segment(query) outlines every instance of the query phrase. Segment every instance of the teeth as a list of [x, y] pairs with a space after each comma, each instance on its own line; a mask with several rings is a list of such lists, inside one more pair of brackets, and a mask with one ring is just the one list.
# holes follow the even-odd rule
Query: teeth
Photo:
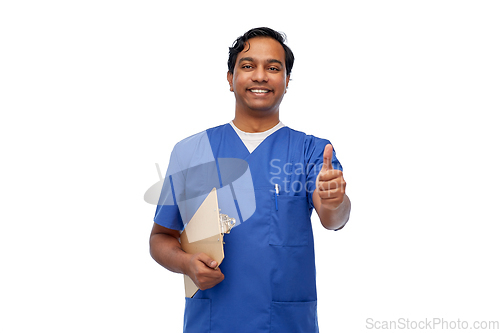
[[265, 93], [269, 92], [269, 90], [253, 89], [252, 88], [251, 92], [256, 93]]

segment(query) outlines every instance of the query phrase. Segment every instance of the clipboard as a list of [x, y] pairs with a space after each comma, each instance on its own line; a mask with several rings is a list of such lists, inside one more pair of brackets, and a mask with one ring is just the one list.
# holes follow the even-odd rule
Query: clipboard
[[[235, 223], [235, 219], [220, 213], [217, 197], [216, 188], [213, 188], [207, 196], [185, 228], [180, 237], [181, 249], [187, 253], [192, 254], [203, 252], [220, 264], [224, 258], [223, 238], [224, 234], [228, 234]], [[185, 296], [189, 298], [193, 297], [199, 289], [188, 275], [184, 275], [185, 289]]]

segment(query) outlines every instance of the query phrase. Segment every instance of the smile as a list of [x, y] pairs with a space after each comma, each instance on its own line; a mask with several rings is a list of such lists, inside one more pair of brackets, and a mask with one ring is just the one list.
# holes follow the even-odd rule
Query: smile
[[270, 90], [256, 89], [251, 89], [249, 90], [253, 93], [266, 93], [270, 92]]

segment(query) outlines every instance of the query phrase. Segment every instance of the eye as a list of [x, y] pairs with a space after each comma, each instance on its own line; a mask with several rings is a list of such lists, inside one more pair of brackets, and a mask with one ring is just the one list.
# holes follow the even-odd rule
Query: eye
[[252, 67], [253, 66], [246, 64], [248, 65], [244, 65], [240, 68], [245, 69], [251, 69]]

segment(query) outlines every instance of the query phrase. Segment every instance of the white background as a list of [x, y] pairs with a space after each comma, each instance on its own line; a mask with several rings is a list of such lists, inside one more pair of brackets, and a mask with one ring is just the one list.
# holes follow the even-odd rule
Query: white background
[[3, 1], [0, 6], [1, 210], [0, 250], [1, 256], [1, 332], [181, 332], [184, 301], [182, 277], [160, 267], [149, 256], [148, 239], [155, 207], [144, 202], [143, 193], [158, 180], [155, 163], [165, 172], [172, 146], [184, 137], [232, 120], [235, 102], [226, 81], [227, 49], [237, 37], [252, 27], [267, 26], [285, 32], [296, 59], [288, 92], [281, 107], [281, 120], [290, 127], [331, 140], [344, 167], [353, 209], [349, 224], [340, 232], [329, 232], [319, 227], [319, 219], [314, 218], [317, 260], [319, 315], [321, 332], [367, 332], [366, 318], [380, 321], [404, 318], [417, 321], [435, 317], [450, 321], [500, 320], [499, 241], [498, 112], [500, 108], [500, 6], [497, 1], [358, 1], [303, 2], [101, 1]]

